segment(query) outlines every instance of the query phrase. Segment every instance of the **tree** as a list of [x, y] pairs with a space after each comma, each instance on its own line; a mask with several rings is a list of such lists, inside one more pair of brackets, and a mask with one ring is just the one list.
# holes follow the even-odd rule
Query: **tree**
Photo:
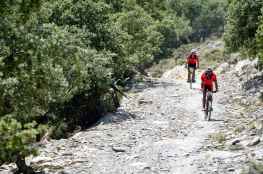
[[1, 16], [1, 28], [0, 35], [1, 39], [0, 70], [0, 85], [1, 89], [0, 100], [0, 128], [1, 140], [0, 148], [4, 151], [1, 155], [0, 162], [16, 162], [19, 172], [26, 173], [33, 173], [32, 169], [26, 166], [25, 161], [25, 157], [31, 153], [35, 154], [35, 149], [31, 146], [36, 140], [36, 135], [40, 134], [42, 125], [35, 124], [37, 120], [48, 112], [53, 104], [59, 103], [62, 104], [70, 100], [76, 95], [84, 91], [99, 91], [98, 95], [102, 95], [106, 90], [110, 88], [111, 74], [111, 56], [107, 53], [99, 53], [95, 50], [88, 47], [85, 43], [83, 37], [85, 33], [79, 32], [76, 34], [72, 34], [72, 28], [58, 26], [57, 24], [46, 23], [45, 16], [37, 15], [40, 12], [44, 13], [40, 7], [35, 11], [30, 12], [30, 17], [27, 11], [21, 10], [24, 4], [14, 4], [10, 3], [10, 10], [4, 11]]
[[256, 54], [256, 40], [255, 38], [259, 23], [259, 17], [261, 14], [261, 9], [263, 5], [263, 2], [260, 0], [232, 0], [230, 4], [228, 9], [227, 22], [225, 29], [224, 39], [226, 44], [228, 51], [237, 51], [241, 48], [243, 48], [247, 49], [250, 54]]
[[[262, 68], [263, 62], [263, 15], [260, 18], [259, 26], [257, 32], [256, 36], [257, 48], [257, 52], [260, 59], [261, 68]], [[263, 13], [263, 6], [261, 10], [262, 11], [262, 15]]]
[[[32, 145], [37, 141], [37, 137], [42, 135], [45, 127], [41, 121], [42, 116], [48, 117], [49, 124], [53, 123], [51, 118], [59, 122], [72, 121], [74, 125], [78, 124], [85, 125], [90, 119], [85, 117], [93, 117], [94, 113], [98, 115], [107, 109], [100, 109], [106, 100], [112, 98], [113, 81], [119, 82], [133, 75], [139, 69], [144, 68], [145, 64], [151, 63], [156, 57], [160, 58], [169, 55], [173, 48], [177, 47], [204, 26], [214, 29], [221, 24], [222, 11], [218, 8], [218, 4], [211, 0], [211, 5], [202, 5], [201, 0], [196, 1], [190, 0], [185, 1], [173, 0], [168, 1], [156, 0], [64, 0], [52, 1], [30, 0], [6, 0], [1, 3], [0, 8], [0, 144], [0, 162], [16, 162], [20, 173], [33, 173], [32, 169], [25, 164], [25, 156], [36, 153], [36, 148]], [[206, 15], [210, 10], [216, 15], [210, 17]], [[181, 7], [171, 6], [172, 2]], [[78, 114], [83, 109], [86, 114]], [[210, 23], [220, 21], [214, 25]], [[114, 101], [116, 107], [118, 102]], [[73, 112], [75, 117], [71, 118]], [[205, 24], [207, 20], [210, 24]]]

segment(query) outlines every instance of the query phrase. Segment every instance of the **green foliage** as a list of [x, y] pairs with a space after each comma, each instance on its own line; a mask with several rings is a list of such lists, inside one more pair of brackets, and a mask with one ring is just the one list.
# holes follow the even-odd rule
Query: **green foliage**
[[191, 33], [192, 29], [189, 25], [189, 21], [187, 19], [173, 15], [168, 15], [168, 16], [158, 23], [157, 28], [158, 26], [158, 31], [162, 34], [164, 38], [161, 44], [160, 51], [158, 55], [158, 58], [167, 57], [171, 55], [174, 48], [178, 47], [179, 46], [183, 43], [182, 40], [182, 38], [189, 36]]
[[224, 37], [226, 45], [229, 51], [237, 51], [241, 48], [249, 49], [248, 50], [249, 53], [254, 54], [256, 53], [256, 41], [255, 37], [257, 29], [258, 29], [259, 21], [259, 17], [261, 14], [261, 9], [263, 5], [263, 2], [260, 0], [233, 0], [230, 4], [228, 10], [227, 23]]
[[23, 156], [27, 156], [31, 154], [36, 154], [36, 149], [30, 144], [36, 141], [36, 138], [39, 133], [43, 131], [44, 126], [36, 126], [36, 122], [28, 123], [23, 125], [14, 119], [9, 118], [5, 118], [5, 119], [1, 118], [0, 121], [0, 164], [4, 162], [12, 162], [16, 161], [17, 157], [17, 155]]
[[263, 65], [263, 22], [262, 18], [263, 10], [262, 11], [263, 6], [263, 2], [260, 0], [231, 0], [228, 10], [227, 23], [225, 31], [224, 38], [228, 52], [233, 52], [241, 50], [251, 56], [258, 57], [260, 58], [260, 64]]
[[[33, 152], [29, 145], [35, 141], [35, 136], [39, 133], [36, 128], [26, 126], [46, 114], [52, 107], [56, 103], [62, 104], [70, 100], [76, 95], [84, 91], [94, 92], [99, 96], [104, 94], [110, 87], [112, 70], [111, 65], [112, 63], [111, 54], [106, 51], [99, 52], [89, 47], [86, 43], [84, 39], [86, 33], [73, 26], [69, 27], [68, 25], [60, 26], [47, 21], [47, 16], [35, 15], [40, 12], [32, 12], [30, 17], [22, 23], [16, 12], [7, 16], [0, 16], [1, 20], [0, 33], [1, 40], [0, 65], [0, 85], [1, 89], [0, 100], [0, 118], [3, 119], [1, 123], [4, 126], [10, 127], [11, 132], [6, 132], [4, 128], [0, 129], [0, 133], [4, 139], [0, 142], [9, 149], [2, 148], [6, 151], [2, 154], [2, 161], [15, 162], [17, 155], [26, 156]], [[4, 120], [7, 117], [13, 120], [9, 122]], [[77, 32], [73, 34], [75, 28]], [[28, 135], [31, 131], [32, 135]], [[15, 131], [16, 129], [20, 134]]]
[[114, 19], [115, 23], [124, 31], [124, 36], [128, 36], [122, 41], [124, 51], [124, 55], [128, 57], [126, 64], [137, 65], [153, 58], [153, 54], [159, 50], [160, 41], [162, 37], [155, 26], [154, 19], [146, 13], [143, 9], [138, 6], [134, 7], [134, 9], [129, 11], [115, 14]]
[[188, 0], [180, 1], [176, 0], [173, 0], [169, 1], [169, 6], [176, 12], [178, 16], [184, 17], [190, 21], [190, 27], [192, 27], [192, 29], [191, 36], [189, 37], [191, 40], [198, 41], [201, 39], [205, 39], [207, 37], [212, 33], [222, 33], [225, 19], [225, 9], [227, 6], [227, 0]]
[[[57, 136], [61, 137], [68, 127], [94, 122], [96, 116], [104, 112], [115, 110], [111, 91], [113, 81], [132, 76], [136, 70], [151, 62], [156, 58], [160, 58], [172, 54], [172, 49], [179, 46], [183, 43], [189, 41], [189, 37], [205, 26], [209, 28], [217, 28], [222, 22], [222, 11], [220, 11], [219, 4], [212, 0], [205, 0], [208, 2], [194, 1], [130, 0], [61, 0], [53, 1], [31, 0], [6, 0], [0, 4], [0, 136], [0, 162], [16, 162], [19, 156], [20, 161], [29, 154], [36, 152], [32, 145], [36, 140], [36, 136], [43, 135], [40, 120], [47, 117], [50, 124], [58, 124], [53, 130]], [[170, 4], [179, 2], [180, 8]], [[210, 10], [215, 15], [207, 14]], [[212, 25], [215, 21], [219, 22]], [[218, 30], [210, 29], [217, 32]]]
[[[263, 65], [263, 16], [261, 16], [260, 19], [259, 26], [257, 32], [256, 39], [257, 45], [258, 57], [259, 55], [261, 65]], [[262, 8], [262, 15], [263, 13], [263, 6]]]

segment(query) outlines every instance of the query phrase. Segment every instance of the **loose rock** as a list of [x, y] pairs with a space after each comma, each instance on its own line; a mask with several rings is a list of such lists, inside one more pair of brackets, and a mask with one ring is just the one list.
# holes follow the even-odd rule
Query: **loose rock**
[[260, 143], [260, 137], [256, 137], [250, 142], [249, 142], [247, 146], [254, 146]]

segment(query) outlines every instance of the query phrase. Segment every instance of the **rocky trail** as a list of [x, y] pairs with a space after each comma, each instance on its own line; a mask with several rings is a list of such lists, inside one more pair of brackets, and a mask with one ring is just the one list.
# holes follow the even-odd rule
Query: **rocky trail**
[[[85, 131], [76, 134], [68, 139], [52, 140], [43, 146], [40, 150], [40, 156], [33, 158], [29, 158], [28, 161], [31, 165], [43, 170], [47, 173], [74, 174], [190, 174], [227, 174], [240, 173], [245, 164], [251, 159], [262, 160], [263, 153], [261, 139], [257, 133], [252, 134], [257, 128], [251, 129], [242, 128], [238, 133], [234, 134], [232, 130], [237, 128], [241, 124], [249, 125], [254, 118], [245, 116], [252, 112], [260, 117], [262, 113], [262, 103], [257, 103], [256, 107], [248, 112], [247, 107], [235, 101], [250, 102], [241, 97], [241, 92], [239, 82], [232, 82], [233, 72], [230, 72], [219, 75], [220, 92], [214, 95], [215, 100], [213, 108], [212, 119], [210, 122], [204, 121], [204, 114], [201, 110], [201, 100], [202, 94], [199, 89], [200, 84], [195, 84], [194, 89], [190, 89], [184, 78], [186, 75], [183, 67], [177, 67], [165, 73], [162, 78], [153, 80], [148, 85], [142, 84], [137, 85], [136, 89], [128, 93], [129, 98], [123, 99], [122, 104], [117, 113], [107, 115], [100, 120], [97, 125]], [[1, 174], [10, 173], [3, 167], [0, 171]], [[254, 145], [250, 146], [244, 143], [254, 143]], [[234, 151], [229, 147], [236, 148]], [[259, 142], [255, 142], [257, 137]]]

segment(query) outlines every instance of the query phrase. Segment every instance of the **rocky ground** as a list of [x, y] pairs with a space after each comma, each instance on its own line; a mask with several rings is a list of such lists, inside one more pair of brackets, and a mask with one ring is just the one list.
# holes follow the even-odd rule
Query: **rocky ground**
[[[204, 115], [201, 109], [201, 100], [202, 94], [199, 88], [200, 84], [196, 83], [191, 91], [185, 79], [186, 75], [184, 67], [177, 67], [167, 72], [160, 79], [153, 79], [146, 84], [142, 83], [136, 85], [135, 89], [128, 93], [129, 98], [124, 99], [117, 113], [105, 115], [93, 128], [76, 134], [68, 139], [52, 140], [41, 147], [39, 156], [26, 160], [35, 168], [50, 174], [58, 173], [63, 174], [167, 174], [229, 174], [240, 173], [244, 166], [248, 166], [249, 161], [263, 161], [263, 139], [261, 130], [263, 126], [263, 104], [258, 100], [260, 90], [262, 90], [261, 75], [257, 73], [252, 62], [242, 62], [236, 65], [225, 64], [219, 67], [218, 72], [220, 87], [220, 92], [214, 95], [214, 109], [211, 122], [204, 121]], [[0, 174], [9, 174], [13, 169], [12, 165], [0, 167]], [[257, 171], [249, 168], [245, 170]]]

